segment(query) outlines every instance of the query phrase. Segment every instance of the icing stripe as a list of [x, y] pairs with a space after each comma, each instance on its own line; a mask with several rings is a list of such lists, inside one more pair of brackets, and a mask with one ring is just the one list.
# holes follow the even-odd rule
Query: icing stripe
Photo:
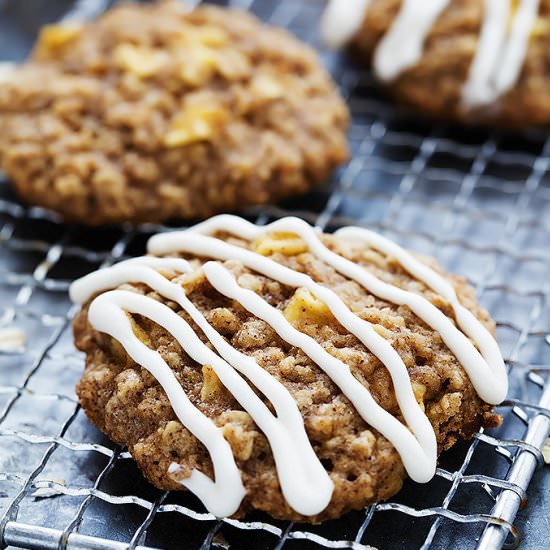
[[502, 62], [498, 64], [495, 79], [495, 87], [498, 95], [501, 95], [511, 89], [518, 79], [526, 56], [530, 34], [537, 17], [539, 5], [539, 0], [522, 0], [513, 21], [509, 39], [504, 50]]
[[378, 234], [362, 228], [346, 227], [334, 233], [346, 239], [358, 239], [388, 256], [393, 256], [406, 271], [448, 301], [453, 308], [458, 326], [480, 348], [481, 354], [441, 311], [424, 298], [405, 291], [396, 292], [383, 282], [385, 292], [378, 292], [372, 284], [368, 284], [364, 269], [361, 278], [352, 277], [374, 294], [395, 303], [401, 303], [409, 306], [414, 313], [435, 330], [439, 332], [443, 340], [466, 370], [477, 392], [484, 401], [493, 404], [497, 404], [503, 401], [508, 391], [508, 381], [504, 362], [497, 343], [491, 334], [473, 314], [459, 302], [454, 288], [440, 275], [399, 246]]
[[[538, 0], [522, 0], [514, 15], [512, 11], [510, 0], [485, 0], [485, 10], [479, 45], [470, 72], [470, 76], [463, 89], [463, 100], [466, 105], [475, 106], [492, 103], [513, 87], [519, 77], [527, 52], [529, 37], [537, 16], [539, 4]], [[510, 28], [510, 21], [513, 14], [513, 19]]]
[[490, 103], [496, 99], [498, 95], [492, 81], [496, 65], [498, 64], [506, 39], [507, 28], [510, 15], [510, 0], [484, 0], [484, 18], [477, 50], [470, 69], [469, 77], [463, 88], [462, 97], [465, 104], [469, 106], [481, 105]]
[[181, 482], [201, 499], [212, 513], [218, 516], [232, 515], [238, 508], [245, 494], [245, 490], [229, 444], [224, 438], [221, 430], [191, 403], [171, 369], [157, 352], [150, 349], [136, 337], [125, 311], [145, 315], [160, 324], [172, 333], [181, 343], [198, 339], [190, 327], [179, 317], [167, 307], [152, 299], [130, 292], [118, 290], [102, 294], [95, 299], [90, 306], [88, 314], [89, 321], [96, 330], [109, 334], [119, 342], [134, 361], [144, 367], [155, 377], [166, 393], [177, 416], [185, 427], [203, 443], [211, 455], [216, 482], [211, 480], [195, 468], [190, 476]]
[[[324, 302], [341, 325], [358, 338], [387, 368], [391, 377], [400, 409], [407, 424], [432, 460], [429, 467], [425, 463], [421, 472], [408, 472], [412, 479], [428, 481], [435, 473], [436, 449], [435, 437], [431, 425], [417, 403], [412, 388], [407, 370], [400, 356], [390, 344], [374, 330], [371, 324], [352, 313], [335, 292], [315, 282], [307, 275], [292, 270], [265, 257], [250, 251], [198, 233], [209, 225], [198, 225], [192, 230], [155, 235], [149, 240], [148, 248], [151, 253], [161, 255], [180, 251], [223, 260], [237, 260], [247, 267], [288, 286], [306, 288], [319, 299]], [[229, 232], [245, 238], [251, 238], [264, 232], [265, 228], [257, 227], [239, 218], [228, 216], [221, 216], [211, 220], [210, 228], [215, 224]]]
[[[179, 304], [190, 316], [225, 360], [221, 360], [196, 337], [192, 339], [178, 340], [186, 352], [196, 361], [202, 364], [210, 364], [223, 384], [247, 411], [266, 436], [272, 449], [283, 494], [293, 509], [305, 515], [319, 514], [329, 503], [333, 488], [332, 482], [312, 449], [303, 425], [303, 420], [295, 402], [286, 388], [265, 370], [258, 365], [254, 359], [241, 353], [226, 342], [224, 338], [210, 326], [198, 309], [190, 302], [181, 286], [172, 283], [145, 265], [156, 259], [144, 257], [120, 263], [112, 267], [97, 271], [75, 282], [71, 288], [71, 298], [80, 304], [96, 293], [109, 288], [113, 288], [127, 282], [142, 282], [163, 296]], [[276, 412], [276, 418], [243, 379], [237, 375], [233, 368], [244, 374], [272, 403]], [[216, 494], [205, 492], [204, 496], [198, 495], [210, 510], [209, 503], [217, 498]], [[141, 313], [168, 329], [168, 326], [154, 318], [143, 307]], [[101, 330], [90, 317], [90, 321], [97, 330]], [[190, 327], [182, 320], [188, 335]], [[166, 317], [171, 310], [164, 305]], [[138, 363], [147, 368], [146, 364], [133, 357]], [[143, 362], [148, 359], [142, 355]]]
[[374, 55], [374, 68], [378, 77], [385, 81], [389, 81], [394, 79], [405, 70], [417, 64], [422, 55], [425, 40], [432, 26], [440, 14], [449, 3], [449, 0], [404, 0], [397, 16], [388, 31], [378, 45]]
[[[440, 334], [448, 347], [453, 352], [468, 374], [478, 394], [488, 403], [498, 404], [505, 398], [507, 391], [507, 377], [503, 359], [497, 344], [493, 337], [469, 310], [460, 305], [454, 289], [443, 277], [414, 257], [400, 246], [371, 231], [355, 227], [346, 227], [335, 233], [345, 238], [359, 239], [388, 255], [395, 256], [399, 263], [413, 276], [424, 283], [446, 299], [452, 306], [461, 329], [474, 341], [481, 351], [481, 355], [470, 342], [439, 309], [421, 296], [386, 283], [375, 277], [365, 268], [351, 262], [327, 249], [307, 223], [297, 218], [283, 218], [267, 226], [260, 228], [235, 216], [218, 216], [189, 230], [193, 232], [210, 233], [223, 229], [250, 240], [255, 238], [267, 231], [283, 231], [297, 234], [305, 241], [312, 253], [333, 267], [339, 272], [356, 281], [373, 294], [389, 302], [406, 305], [420, 318]], [[159, 235], [152, 238], [150, 242], [164, 240], [169, 235]]]
[[322, 16], [320, 25], [322, 38], [327, 45], [332, 48], [339, 48], [344, 46], [359, 30], [372, 0], [330, 0]]
[[246, 309], [257, 317], [267, 322], [283, 340], [303, 350], [335, 383], [352, 403], [363, 419], [371, 426], [379, 431], [393, 444], [400, 455], [407, 471], [412, 478], [420, 482], [429, 480], [433, 475], [435, 467], [435, 450], [433, 436], [426, 430], [420, 431], [418, 439], [399, 421], [376, 403], [369, 391], [352, 373], [349, 366], [327, 352], [312, 338], [294, 328], [286, 319], [283, 314], [252, 291], [241, 288], [227, 269], [217, 262], [207, 262], [204, 266], [204, 271], [211, 285], [222, 294], [237, 301]]

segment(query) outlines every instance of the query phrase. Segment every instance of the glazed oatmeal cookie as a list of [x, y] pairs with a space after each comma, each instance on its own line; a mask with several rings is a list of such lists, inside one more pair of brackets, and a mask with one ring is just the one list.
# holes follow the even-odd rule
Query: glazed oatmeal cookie
[[320, 25], [326, 41], [334, 47], [349, 47], [361, 61], [371, 64], [376, 78], [399, 100], [429, 115], [466, 123], [512, 126], [546, 125], [550, 123], [550, 0], [427, 0], [421, 3], [414, 0], [331, 0]]
[[503, 361], [494, 338], [494, 323], [477, 302], [473, 291], [463, 278], [444, 273], [434, 260], [415, 256], [375, 233], [349, 227], [333, 235], [319, 233], [298, 218], [284, 218], [262, 228], [233, 216], [219, 216], [189, 230], [158, 235], [149, 240], [149, 254], [91, 274], [72, 284], [71, 297], [83, 307], [73, 323], [76, 346], [86, 354], [86, 367], [76, 392], [90, 420], [116, 443], [126, 445], [149, 481], [160, 489], [193, 491], [215, 516], [242, 516], [249, 510], [262, 510], [277, 518], [316, 522], [341, 516], [346, 512], [395, 495], [406, 477], [425, 483], [434, 475], [438, 454], [480, 429], [500, 423], [493, 409], [506, 395], [507, 382]]
[[315, 52], [283, 30], [264, 25], [251, 15], [235, 10], [203, 5], [188, 12], [176, 1], [149, 5], [129, 4], [116, 7], [92, 24], [64, 23], [43, 28], [30, 59], [0, 81], [0, 168], [9, 175], [18, 194], [29, 203], [47, 207], [60, 213], [66, 220], [89, 224], [160, 221], [172, 218], [199, 218], [256, 204], [264, 204], [307, 192], [347, 159], [346, 127], [349, 113]]

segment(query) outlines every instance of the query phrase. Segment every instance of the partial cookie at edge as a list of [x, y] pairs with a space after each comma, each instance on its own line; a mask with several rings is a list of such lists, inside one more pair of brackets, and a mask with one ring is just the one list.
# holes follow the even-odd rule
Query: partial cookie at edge
[[237, 210], [251, 204], [264, 204], [304, 193], [325, 180], [348, 156], [346, 137], [348, 111], [314, 51], [283, 30], [265, 25], [246, 13], [206, 5], [185, 13], [178, 2], [164, 2], [147, 6], [125, 5], [115, 8], [95, 22], [82, 27], [72, 24], [44, 28], [30, 60], [0, 85], [0, 166], [11, 178], [18, 194], [27, 202], [57, 210], [66, 220], [95, 225], [104, 223], [160, 221], [172, 218], [200, 219], [218, 212]]

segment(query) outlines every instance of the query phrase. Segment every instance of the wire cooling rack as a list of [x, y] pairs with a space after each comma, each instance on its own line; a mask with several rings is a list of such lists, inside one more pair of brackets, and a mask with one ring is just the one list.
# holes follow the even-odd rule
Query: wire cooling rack
[[[338, 55], [321, 52], [354, 112], [350, 136], [354, 159], [329, 184], [300, 200], [247, 212], [250, 218], [262, 222], [287, 214], [298, 215], [327, 230], [348, 223], [371, 226], [419, 252], [434, 254], [447, 268], [468, 275], [481, 300], [497, 321], [499, 338], [511, 375], [510, 399], [500, 408], [505, 423], [493, 433], [479, 433], [471, 442], [461, 443], [443, 456], [434, 481], [420, 486], [409, 482], [391, 502], [376, 504], [338, 520], [314, 526], [275, 521], [258, 513], [242, 521], [212, 518], [192, 495], [160, 493], [144, 481], [127, 452], [113, 445], [87, 422], [75, 399], [74, 386], [83, 369], [83, 358], [73, 348], [69, 325], [73, 311], [66, 292], [71, 280], [101, 266], [143, 252], [146, 238], [165, 227], [148, 226], [93, 230], [61, 224], [53, 213], [18, 203], [5, 179], [0, 182], [0, 471], [0, 531], [3, 546], [61, 549], [206, 548], [226, 549], [337, 548], [474, 548], [492, 549], [516, 544], [521, 538], [512, 525], [534, 471], [543, 461], [541, 449], [550, 429], [550, 384], [546, 382], [550, 364], [550, 239], [550, 139], [542, 131], [513, 136], [480, 130], [466, 130], [418, 120], [392, 106], [376, 88], [369, 73], [350, 66]], [[274, 2], [258, 0], [243, 5], [274, 24], [283, 25], [319, 48], [315, 25], [322, 6], [320, 0]], [[26, 336], [26, 343], [15, 349], [2, 348], [2, 335], [14, 328]], [[79, 1], [77, 9], [89, 16], [109, 2]], [[11, 3], [0, 2], [0, 19]]]

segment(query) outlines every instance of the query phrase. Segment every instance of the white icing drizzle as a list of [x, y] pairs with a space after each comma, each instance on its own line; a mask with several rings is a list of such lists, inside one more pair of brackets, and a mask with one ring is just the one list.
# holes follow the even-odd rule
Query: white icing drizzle
[[497, 95], [501, 95], [511, 89], [517, 80], [521, 71], [527, 51], [530, 34], [537, 17], [539, 6], [539, 0], [522, 0], [513, 20], [509, 38], [506, 44], [501, 63], [498, 64], [496, 69], [495, 84]]
[[[323, 245], [311, 227], [298, 218], [284, 218], [264, 227], [258, 227], [240, 218], [224, 215], [213, 218], [186, 231], [157, 235], [149, 241], [149, 251], [156, 254], [164, 254], [176, 251], [182, 251], [223, 260], [235, 259], [252, 269], [290, 286], [307, 288], [328, 306], [340, 323], [353, 333], [386, 364], [390, 372], [398, 372], [405, 365], [385, 347], [386, 341], [373, 331], [369, 323], [358, 318], [345, 306], [334, 292], [316, 283], [304, 274], [296, 272], [253, 252], [204, 235], [222, 230], [249, 240], [255, 239], [267, 231], [279, 231], [297, 234], [306, 242], [311, 252], [341, 273], [354, 280], [379, 297], [393, 303], [406, 305], [425, 322], [440, 333], [442, 338], [464, 367], [481, 397], [490, 403], [496, 404], [503, 400], [507, 391], [507, 379], [503, 361], [497, 345], [492, 336], [474, 316], [459, 303], [455, 292], [443, 277], [398, 246], [375, 234], [359, 228], [344, 228], [340, 234], [363, 239], [377, 248], [392, 253], [411, 274], [442, 295], [451, 303], [460, 326], [482, 350], [481, 354], [461, 331], [436, 307], [423, 297], [388, 284], [375, 277], [365, 269], [332, 252]], [[394, 384], [399, 402], [402, 380], [396, 376]], [[409, 422], [405, 411], [400, 403], [405, 419]]]
[[381, 40], [374, 54], [374, 69], [379, 78], [386, 82], [394, 79], [405, 70], [417, 64], [422, 55], [425, 40], [432, 26], [439, 15], [448, 4], [450, 0], [404, 0], [398, 14], [389, 30]]
[[322, 38], [328, 46], [335, 49], [343, 47], [359, 30], [372, 0], [330, 0], [322, 16], [320, 26]]
[[498, 95], [493, 80], [495, 69], [500, 59], [506, 40], [507, 28], [510, 15], [510, 0], [484, 0], [484, 18], [478, 45], [470, 70], [469, 77], [463, 88], [462, 98], [465, 104], [473, 106], [491, 103]]
[[[333, 484], [311, 447], [305, 431], [302, 418], [295, 402], [286, 388], [257, 364], [254, 359], [241, 353], [227, 343], [223, 337], [211, 327], [197, 308], [189, 301], [182, 287], [169, 281], [149, 266], [185, 272], [189, 272], [189, 265], [183, 260], [142, 257], [120, 263], [112, 267], [97, 271], [75, 282], [71, 287], [71, 298], [78, 303], [82, 303], [98, 292], [129, 282], [142, 282], [163, 296], [179, 304], [197, 324], [225, 361], [221, 359], [200, 341], [189, 326], [185, 321], [174, 314], [168, 307], [148, 298], [149, 306], [144, 302], [140, 311], [131, 311], [148, 317], [169, 330], [188, 354], [198, 363], [211, 365], [222, 383], [248, 412], [267, 437], [273, 452], [284, 497], [296, 511], [305, 515], [314, 515], [322, 511], [329, 503], [333, 489]], [[90, 308], [89, 318], [92, 326], [120, 340], [115, 333], [105, 329], [102, 319], [106, 320], [110, 329], [114, 323], [109, 319], [108, 306], [102, 300], [100, 307], [96, 298]], [[219, 489], [213, 485], [200, 486], [201, 493], [188, 484], [190, 479], [181, 482], [201, 498], [209, 510], [216, 514], [212, 506], [218, 506], [223, 487]], [[276, 418], [235, 369], [245, 375], [273, 404], [277, 414]], [[231, 515], [239, 508], [232, 496], [231, 487], [225, 486], [227, 505], [232, 511], [218, 515]], [[147, 363], [148, 355], [133, 355], [127, 350], [135, 361], [149, 370]], [[128, 312], [128, 301], [122, 302], [116, 302]], [[164, 310], [163, 317], [154, 317], [155, 309], [159, 312]], [[228, 459], [219, 455], [219, 463]], [[171, 320], [172, 325], [168, 325], [162, 320]], [[189, 428], [207, 447], [199, 435]], [[183, 338], [177, 337], [184, 332], [187, 336]], [[215, 464], [213, 451], [209, 448]], [[177, 333], [171, 327], [177, 327]]]
[[[454, 289], [442, 276], [395, 243], [370, 230], [352, 227], [345, 227], [334, 233], [347, 239], [356, 239], [389, 256], [396, 258], [402, 268], [449, 302], [453, 309], [457, 323], [464, 334], [458, 330], [448, 317], [426, 299], [410, 292], [406, 292], [381, 282], [374, 283], [372, 275], [366, 276], [367, 271], [363, 268], [361, 278], [349, 275], [375, 295], [392, 302], [406, 305], [419, 317], [440, 334], [444, 342], [455, 355], [466, 371], [480, 397], [488, 403], [497, 404], [503, 401], [508, 391], [508, 381], [504, 362], [497, 343], [491, 334], [479, 320], [466, 308], [460, 304]], [[477, 345], [482, 354], [472, 345], [471, 340]], [[356, 266], [349, 262], [352, 267], [356, 270]]]
[[119, 290], [107, 292], [98, 296], [90, 306], [88, 315], [89, 321], [96, 330], [103, 332], [118, 340], [132, 359], [145, 368], [156, 378], [166, 393], [176, 415], [185, 427], [201, 441], [209, 451], [213, 465], [215, 482], [199, 471], [194, 469], [191, 476], [180, 482], [201, 499], [212, 513], [218, 516], [232, 515], [238, 508], [245, 494], [245, 490], [229, 444], [224, 438], [221, 430], [192, 404], [171, 369], [158, 353], [150, 349], [135, 336], [130, 321], [125, 312], [143, 315], [155, 321], [171, 333], [182, 344], [192, 342], [195, 346], [185, 348], [195, 360], [209, 362], [204, 349], [199, 346], [200, 341], [192, 329], [175, 313], [159, 302], [132, 292]]
[[530, 33], [536, 19], [538, 11], [538, 0], [522, 0], [512, 20], [511, 27], [512, 8], [510, 0], [484, 0], [485, 11], [478, 48], [471, 67], [469, 77], [463, 89], [463, 100], [465, 105], [472, 106], [486, 105], [495, 101], [506, 92], [512, 88], [519, 76], [526, 55]]
[[[303, 239], [311, 253], [376, 296], [392, 303], [406, 305], [427, 324], [440, 333], [443, 340], [464, 367], [480, 396], [489, 403], [498, 403], [505, 397], [507, 386], [505, 369], [497, 344], [480, 322], [460, 304], [452, 286], [440, 275], [397, 245], [372, 232], [358, 228], [344, 228], [337, 233], [351, 240], [361, 240], [384, 254], [394, 257], [406, 271], [446, 299], [452, 306], [458, 327], [437, 308], [422, 296], [385, 283], [360, 266], [336, 254], [323, 245], [315, 230], [298, 218], [285, 218], [261, 228], [235, 216], [222, 215], [184, 231], [156, 235], [148, 242], [148, 250], [156, 256], [184, 252], [217, 260], [237, 260], [250, 269], [288, 286], [306, 288], [327, 306], [338, 321], [361, 341], [388, 369], [405, 425], [380, 407], [346, 364], [330, 354], [312, 338], [294, 328], [280, 312], [257, 294], [240, 286], [230, 272], [217, 261], [207, 261], [203, 266], [204, 275], [218, 292], [238, 302], [247, 310], [270, 325], [282, 339], [304, 351], [338, 386], [368, 424], [379, 431], [396, 447], [411, 478], [420, 482], [428, 481], [435, 473], [437, 448], [433, 428], [416, 401], [407, 369], [396, 350], [367, 322], [352, 312], [334, 291], [317, 283], [308, 275], [293, 270], [257, 253], [210, 236], [217, 231], [224, 231], [250, 241], [270, 231], [290, 232]], [[96, 294], [129, 282], [141, 282], [169, 300], [178, 303], [202, 331], [218, 354], [204, 344], [185, 320], [162, 303], [134, 292], [119, 290], [104, 292], [91, 302], [88, 317], [92, 326], [118, 340], [134, 360], [152, 373], [165, 390], [178, 418], [207, 448], [212, 458], [215, 482], [197, 470], [180, 482], [200, 497], [211, 512], [219, 516], [230, 515], [236, 511], [245, 493], [237, 466], [221, 430], [191, 403], [170, 368], [158, 353], [148, 348], [134, 334], [127, 312], [146, 316], [170, 332], [192, 359], [202, 365], [211, 365], [222, 383], [234, 396], [266, 436], [272, 449], [283, 494], [291, 507], [303, 515], [316, 515], [328, 505], [333, 491], [332, 482], [316, 456], [307, 437], [299, 410], [288, 390], [250, 357], [233, 348], [211, 325], [187, 297], [181, 282], [169, 280], [159, 272], [187, 273], [193, 270], [186, 260], [175, 258], [142, 257], [126, 261], [91, 274], [73, 283], [70, 290], [72, 300], [82, 304]], [[275, 410], [275, 416], [248, 384], [247, 380], [268, 398]], [[172, 475], [182, 469], [174, 462], [167, 471]]]
[[[510, 0], [484, 0], [484, 16], [477, 49], [471, 65], [468, 78], [463, 87], [462, 99], [465, 106], [474, 107], [492, 103], [512, 88], [518, 79], [526, 56], [530, 34], [536, 19], [539, 7], [539, 0], [521, 0], [518, 10], [513, 15]], [[401, 7], [392, 24], [377, 46], [373, 59], [374, 70], [381, 80], [390, 81], [398, 77], [402, 72], [418, 63], [421, 57], [425, 40], [437, 18], [448, 5], [451, 0], [403, 0]], [[370, 2], [332, 0], [322, 19], [322, 34], [328, 45], [335, 47], [345, 45], [359, 30], [369, 8]]]
[[[307, 288], [313, 295], [326, 304], [334, 316], [348, 331], [356, 336], [386, 367], [390, 374], [396, 394], [396, 398], [406, 422], [420, 444], [422, 451], [413, 462], [401, 454], [402, 460], [412, 468], [407, 472], [416, 481], [428, 481], [434, 475], [436, 462], [436, 442], [432, 427], [416, 401], [406, 367], [401, 358], [389, 342], [377, 333], [371, 324], [352, 313], [335, 292], [313, 281], [309, 276], [286, 267], [270, 259], [251, 251], [202, 234], [220, 229], [250, 240], [273, 228], [277, 223], [277, 229], [283, 230], [281, 225], [277, 222], [265, 228], [258, 227], [237, 217], [223, 215], [214, 218], [187, 231], [155, 235], [149, 240], [148, 249], [151, 253], [160, 255], [178, 251], [183, 251], [220, 260], [237, 260], [247, 267], [288, 286]], [[296, 229], [297, 234], [301, 229], [294, 222], [301, 221], [294, 218], [284, 218], [278, 222], [288, 221], [284, 230]], [[385, 430], [390, 430], [386, 422]], [[344, 394], [348, 395], [348, 387]]]
[[[404, 405], [400, 408], [413, 427], [414, 435], [394, 417], [377, 404], [368, 390], [359, 380], [355, 378], [347, 365], [327, 352], [313, 339], [295, 329], [280, 312], [252, 291], [241, 288], [227, 269], [217, 262], [209, 262], [204, 265], [205, 273], [211, 285], [222, 294], [235, 299], [246, 309], [272, 326], [279, 336], [292, 345], [300, 348], [333, 380], [352, 403], [365, 421], [380, 432], [392, 442], [399, 453], [411, 478], [419, 482], [426, 482], [434, 476], [436, 456], [436, 446], [432, 428], [415, 401], [411, 391], [401, 400]], [[404, 377], [400, 375], [391, 377], [400, 384]], [[410, 389], [410, 380], [407, 386], [399, 386]]]
[[[207, 234], [223, 230], [249, 240], [256, 238], [267, 231], [276, 231], [294, 233], [304, 240], [312, 253], [342, 274], [357, 282], [371, 293], [389, 302], [407, 306], [430, 327], [439, 332], [443, 340], [465, 369], [480, 397], [492, 404], [498, 404], [505, 398], [508, 388], [505, 366], [497, 343], [480, 321], [460, 304], [453, 288], [442, 276], [415, 258], [400, 246], [371, 231], [357, 227], [341, 228], [336, 234], [349, 239], [360, 240], [388, 255], [394, 256], [409, 273], [449, 301], [452, 306], [460, 328], [473, 340], [482, 352], [478, 352], [469, 339], [436, 307], [423, 297], [386, 283], [374, 276], [365, 268], [345, 259], [324, 246], [311, 226], [299, 218], [288, 217], [276, 221], [264, 227], [259, 227], [236, 216], [222, 215], [197, 225], [187, 231], [156, 235], [149, 242], [149, 250], [154, 253], [167, 253], [169, 246], [177, 244], [178, 237], [184, 242], [184, 233], [196, 233]], [[313, 285], [286, 283], [295, 286], [305, 286], [316, 295]], [[235, 247], [235, 254], [242, 256], [243, 249]], [[200, 254], [197, 250], [189, 250], [186, 245], [183, 250]], [[249, 265], [261, 273], [265, 271]], [[223, 257], [219, 259], [229, 259], [232, 257]], [[233, 257], [242, 261], [241, 257]], [[279, 264], [270, 262], [281, 268]], [[176, 241], [168, 244], [169, 240]], [[215, 241], [224, 245], [222, 241]]]

